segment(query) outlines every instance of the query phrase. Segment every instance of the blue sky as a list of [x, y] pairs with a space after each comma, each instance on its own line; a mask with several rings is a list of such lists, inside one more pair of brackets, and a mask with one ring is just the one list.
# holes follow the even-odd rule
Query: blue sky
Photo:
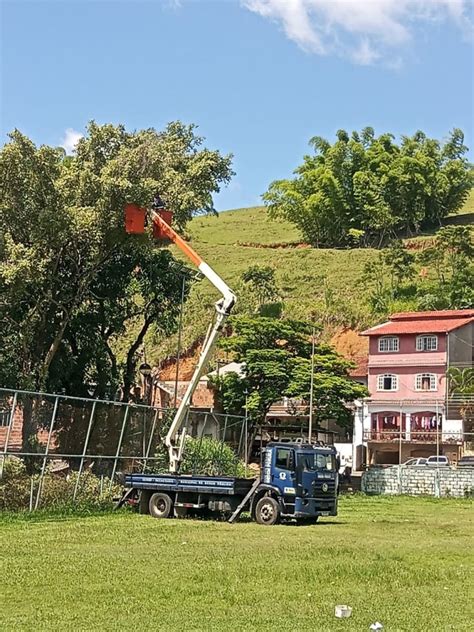
[[272, 180], [289, 176], [308, 150], [308, 138], [319, 134], [332, 140], [337, 129], [358, 129], [371, 124], [380, 133], [410, 134], [419, 129], [439, 139], [455, 126], [463, 128], [468, 146], [473, 144], [473, 87], [472, 4], [466, 0], [330, 0], [182, 0], [49, 2], [43, 1], [1, 0], [1, 142], [15, 126], [38, 142], [59, 145], [82, 132], [88, 121], [123, 123], [129, 128], [163, 127], [168, 121], [179, 119], [197, 124], [209, 147], [234, 154], [235, 179], [216, 199], [217, 210], [255, 205]]

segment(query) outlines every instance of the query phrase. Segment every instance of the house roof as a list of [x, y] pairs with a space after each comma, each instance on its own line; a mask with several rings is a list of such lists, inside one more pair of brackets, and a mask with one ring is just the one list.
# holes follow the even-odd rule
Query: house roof
[[244, 373], [244, 367], [243, 363], [233, 362], [232, 362], [220, 367], [219, 371], [215, 370], [207, 374], [206, 378], [213, 376], [217, 376], [217, 375], [221, 376], [225, 375], [229, 373], [236, 373], [242, 377]]
[[474, 318], [474, 309], [464, 309], [462, 310], [443, 310], [419, 312], [403, 312], [395, 313], [390, 316], [390, 321], [395, 321], [421, 319], [423, 320], [428, 319], [436, 319], [469, 318]]
[[404, 334], [443, 333], [447, 333], [461, 327], [474, 321], [474, 310], [446, 310], [442, 311], [418, 312], [405, 312], [393, 314], [390, 318], [389, 322], [381, 324], [364, 331], [361, 335], [374, 336]]

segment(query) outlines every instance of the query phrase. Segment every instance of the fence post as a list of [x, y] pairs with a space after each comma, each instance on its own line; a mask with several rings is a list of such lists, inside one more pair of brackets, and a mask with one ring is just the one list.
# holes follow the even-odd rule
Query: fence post
[[115, 457], [114, 462], [109, 488], [109, 493], [112, 489], [113, 483], [116, 471], [118, 458], [120, 453], [122, 443], [129, 411], [130, 405], [131, 404], [127, 404], [125, 412], [119, 440]]
[[18, 393], [15, 391], [12, 404], [12, 408], [10, 413], [9, 422], [6, 433], [5, 444], [2, 456], [0, 467], [0, 480], [3, 476], [4, 464], [6, 457], [8, 449], [8, 445], [12, 426], [14, 421], [14, 415], [16, 407]]
[[44, 455], [42, 468], [39, 481], [35, 505], [35, 510], [37, 510], [39, 506], [40, 498], [42, 490], [43, 480], [44, 478], [49, 451], [52, 434], [55, 422], [59, 399], [56, 395], [55, 402], [48, 437], [46, 448]]
[[440, 493], [440, 480], [439, 471], [439, 467], [438, 464], [435, 470], [434, 483], [434, 497], [439, 498], [441, 494]]
[[153, 420], [152, 425], [150, 436], [146, 450], [143, 467], [142, 469], [142, 473], [144, 473], [146, 468], [149, 457], [149, 456], [151, 449], [152, 442], [155, 430], [157, 418], [159, 413], [159, 409], [157, 409], [154, 416]]
[[223, 436], [222, 435], [221, 445], [218, 458], [219, 473], [218, 475], [222, 474], [221, 473], [222, 460], [222, 456], [224, 445], [227, 427], [228, 419], [228, 415], [226, 415], [225, 418]]
[[35, 477], [31, 476], [30, 492], [29, 509], [30, 514], [33, 510], [33, 506], [34, 488], [34, 478]]
[[75, 502], [77, 493], [79, 487], [79, 483], [83, 468], [85, 457], [87, 452], [88, 444], [92, 427], [92, 425], [95, 413], [96, 405], [96, 400], [93, 403], [87, 431], [82, 454], [80, 465], [76, 482], [73, 495], [73, 502]]

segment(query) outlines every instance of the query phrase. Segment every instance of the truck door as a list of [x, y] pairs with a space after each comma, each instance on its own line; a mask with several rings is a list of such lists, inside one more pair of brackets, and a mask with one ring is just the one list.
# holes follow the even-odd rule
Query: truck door
[[294, 494], [295, 478], [295, 454], [293, 449], [276, 447], [274, 448], [273, 463], [271, 478], [271, 484], [280, 489], [282, 495]]

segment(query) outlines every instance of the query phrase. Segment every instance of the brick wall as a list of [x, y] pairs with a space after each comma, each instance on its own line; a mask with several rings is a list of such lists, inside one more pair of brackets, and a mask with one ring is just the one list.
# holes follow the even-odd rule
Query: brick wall
[[[8, 440], [8, 450], [20, 450], [22, 442], [23, 413], [18, 406], [15, 411], [13, 421]], [[0, 450], [4, 450], [8, 432], [8, 426], [2, 426], [0, 429]]]
[[192, 400], [192, 406], [198, 408], [214, 408], [215, 404], [214, 395], [214, 390], [205, 382], [200, 382], [193, 395]]
[[436, 468], [426, 467], [395, 466], [386, 468], [371, 468], [362, 474], [361, 490], [368, 494], [395, 494], [418, 495], [445, 496], [461, 497], [474, 494], [474, 467], [453, 468], [449, 467]]
[[[13, 422], [8, 438], [7, 451], [11, 451], [20, 452], [22, 447], [23, 417], [23, 411], [21, 407], [17, 406], [14, 413]], [[41, 446], [45, 447], [48, 440], [49, 430], [42, 428], [37, 431], [36, 437]], [[0, 429], [0, 451], [4, 451], [8, 432], [8, 426], [2, 426]], [[50, 450], [53, 450], [57, 445], [57, 441], [54, 431], [53, 433], [50, 445]]]

